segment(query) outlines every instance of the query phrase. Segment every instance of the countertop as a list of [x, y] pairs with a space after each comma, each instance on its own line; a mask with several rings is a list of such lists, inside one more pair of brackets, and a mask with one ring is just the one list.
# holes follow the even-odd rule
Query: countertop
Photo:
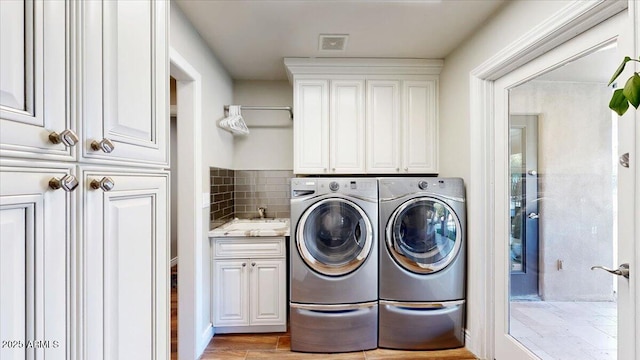
[[288, 218], [277, 218], [275, 219], [235, 219], [209, 231], [209, 237], [274, 237], [289, 236], [290, 232], [290, 223]]

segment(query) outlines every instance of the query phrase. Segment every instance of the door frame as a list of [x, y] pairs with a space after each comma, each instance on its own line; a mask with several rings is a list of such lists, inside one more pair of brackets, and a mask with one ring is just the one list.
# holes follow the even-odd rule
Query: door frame
[[202, 285], [202, 257], [198, 250], [202, 248], [203, 234], [202, 201], [203, 181], [202, 177], [201, 114], [202, 81], [200, 73], [183, 57], [173, 48], [169, 46], [170, 75], [176, 79], [178, 131], [177, 146], [177, 164], [169, 164], [173, 167], [179, 166], [178, 179], [170, 179], [178, 182], [182, 191], [177, 199], [178, 275], [178, 357], [182, 359], [195, 359], [200, 355], [213, 335], [213, 328], [211, 323], [203, 334], [198, 327], [203, 301], [211, 295], [203, 293]]
[[[551, 17], [537, 26], [481, 64], [470, 72], [470, 173], [471, 179], [468, 189], [468, 216], [473, 219], [468, 225], [468, 233], [477, 237], [469, 243], [469, 252], [477, 256], [469, 258], [468, 272], [475, 275], [469, 277], [468, 326], [478, 330], [470, 334], [468, 348], [482, 359], [495, 359], [494, 269], [495, 261], [495, 230], [494, 215], [496, 190], [495, 173], [495, 145], [494, 84], [496, 80], [583, 32], [622, 11], [628, 9], [632, 28], [628, 30], [633, 38], [633, 52], [638, 55], [640, 47], [640, 7], [632, 1], [583, 1], [575, 0]], [[635, 217], [640, 217], [640, 168], [632, 163], [631, 167], [635, 169]], [[630, 110], [624, 116], [637, 125], [640, 120], [640, 111]], [[631, 276], [631, 292], [640, 289], [639, 276]], [[640, 263], [640, 246], [636, 246], [632, 266]], [[635, 149], [640, 149], [640, 126], [636, 125]], [[634, 228], [635, 243], [640, 245], [640, 225]], [[635, 312], [640, 315], [640, 304], [636, 295], [632, 295], [635, 300]], [[635, 328], [640, 330], [640, 318], [635, 318]], [[640, 343], [636, 343], [635, 353], [640, 355]], [[634, 63], [636, 71], [640, 68]]]

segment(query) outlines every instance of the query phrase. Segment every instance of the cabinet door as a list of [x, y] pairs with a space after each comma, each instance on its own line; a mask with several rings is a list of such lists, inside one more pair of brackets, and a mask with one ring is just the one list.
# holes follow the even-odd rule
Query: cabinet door
[[364, 80], [332, 80], [331, 84], [330, 117], [330, 172], [354, 174], [365, 172], [365, 140], [364, 117]]
[[401, 155], [400, 150], [401, 131], [400, 122], [400, 81], [390, 80], [372, 80], [367, 82], [367, 110], [366, 114], [367, 134], [367, 173], [399, 173], [401, 164], [400, 159]]
[[75, 151], [61, 143], [55, 145], [48, 139], [51, 132], [61, 133], [65, 130], [75, 131], [75, 127], [71, 122], [67, 111], [69, 94], [67, 86], [68, 73], [67, 50], [68, 27], [64, 19], [67, 19], [67, 2], [59, 1], [0, 1], [0, 22], [2, 26], [0, 33], [0, 151], [5, 155], [55, 160], [75, 160]]
[[214, 326], [226, 326], [249, 325], [249, 280], [248, 259], [237, 259], [235, 260], [214, 260], [214, 315], [215, 317]]
[[285, 260], [252, 260], [251, 265], [251, 279], [250, 283], [251, 301], [251, 317], [250, 321], [251, 325], [280, 325], [286, 323], [286, 289]]
[[[168, 56], [167, 47], [168, 1], [143, 0], [129, 1], [97, 0], [82, 2], [83, 17], [81, 29], [83, 34], [82, 49], [83, 104], [81, 117], [83, 124], [83, 158], [105, 161], [134, 161], [142, 164], [163, 165], [167, 163], [168, 117], [166, 113], [167, 109]], [[109, 153], [109, 146], [91, 147], [94, 141], [98, 144], [108, 141], [113, 144], [113, 150]]]
[[437, 173], [438, 150], [437, 103], [437, 82], [433, 79], [423, 81], [403, 81], [403, 121], [404, 125], [403, 136], [403, 171], [411, 173]]
[[[169, 264], [167, 227], [168, 222], [167, 193], [168, 180], [166, 174], [119, 173], [96, 168], [82, 170], [85, 192], [81, 207], [83, 215], [82, 272], [82, 333], [84, 337], [84, 348], [80, 358], [87, 359], [169, 359], [169, 293], [168, 282]], [[91, 186], [92, 181], [100, 181], [103, 188], [95, 189]]]
[[329, 105], [328, 80], [296, 80], [294, 92], [294, 109], [295, 113], [294, 122], [294, 172], [298, 174], [320, 174], [328, 172], [329, 162]]
[[0, 338], [3, 342], [0, 352], [0, 359], [65, 359], [70, 345], [68, 321], [69, 317], [68, 298], [70, 269], [69, 264], [72, 236], [72, 196], [61, 189], [53, 190], [48, 187], [48, 181], [52, 178], [61, 178], [72, 173], [69, 168], [33, 169], [2, 166], [0, 171], [0, 288]]

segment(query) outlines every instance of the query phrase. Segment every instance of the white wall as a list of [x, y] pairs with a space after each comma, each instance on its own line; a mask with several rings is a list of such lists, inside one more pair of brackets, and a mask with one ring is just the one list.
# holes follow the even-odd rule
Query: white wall
[[[469, 99], [470, 89], [470, 72], [504, 48], [569, 3], [561, 0], [541, 1], [508, 1], [503, 8], [450, 55], [446, 57], [440, 79], [440, 117], [439, 122], [440, 132], [439, 167], [441, 176], [455, 176], [462, 177], [469, 188], [470, 180], [470, 103]], [[474, 292], [475, 284], [479, 280], [473, 272], [468, 272], [467, 297], [467, 328], [470, 338], [469, 349], [477, 354], [484, 354], [488, 344], [482, 333], [485, 325], [480, 315], [485, 312], [485, 300], [482, 295]], [[473, 254], [480, 245], [478, 237], [468, 233], [467, 239], [469, 247], [468, 269], [480, 268], [477, 261], [482, 261], [481, 254]], [[475, 220], [468, 217], [468, 224]]]
[[[170, 46], [192, 66], [201, 76], [202, 96], [201, 100], [202, 138], [202, 193], [209, 193], [209, 167], [213, 166], [225, 168], [232, 168], [233, 160], [233, 138], [230, 133], [217, 127], [217, 122], [224, 117], [224, 105], [231, 104], [233, 84], [229, 75], [188, 20], [175, 2], [171, 2], [170, 31]], [[202, 209], [201, 214], [203, 218], [202, 239], [194, 239], [197, 243], [196, 248], [200, 249], [202, 269], [196, 269], [196, 295], [202, 294], [202, 299], [196, 299], [196, 307], [195, 311], [199, 322], [196, 336], [206, 334], [211, 322], [211, 299], [210, 295], [211, 277], [210, 245], [207, 236], [209, 228], [209, 207]], [[180, 106], [180, 98], [177, 105]]]
[[440, 138], [447, 141], [440, 141], [440, 175], [464, 177], [465, 183], [469, 181], [470, 166], [469, 131], [470, 106], [469, 97], [470, 89], [469, 72], [478, 66], [563, 7], [571, 2], [563, 0], [539, 0], [537, 1], [515, 1], [507, 2], [505, 6], [479, 30], [445, 59], [443, 70], [440, 76]]
[[[242, 115], [250, 129], [250, 134], [246, 136], [236, 136], [234, 142], [234, 158], [233, 165], [235, 170], [291, 170], [293, 166], [293, 132], [292, 122], [287, 111], [260, 110], [242, 111]], [[292, 106], [293, 100], [293, 90], [291, 84], [287, 81], [258, 81], [234, 80], [233, 99], [234, 104], [248, 106]]]

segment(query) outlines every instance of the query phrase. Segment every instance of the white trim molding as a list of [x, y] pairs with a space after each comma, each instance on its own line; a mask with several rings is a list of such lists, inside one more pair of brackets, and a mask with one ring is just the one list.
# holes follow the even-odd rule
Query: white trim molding
[[[201, 311], [203, 302], [209, 294], [204, 294], [202, 288], [202, 257], [199, 251], [203, 240], [202, 200], [202, 149], [201, 145], [202, 117], [202, 82], [200, 73], [183, 57], [175, 49], [169, 48], [170, 73], [177, 81], [177, 93], [179, 104], [177, 111], [178, 117], [182, 120], [178, 121], [178, 144], [177, 155], [180, 168], [176, 181], [189, 191], [181, 192], [177, 200], [178, 226], [178, 284], [178, 311], [180, 315], [178, 319], [179, 340], [178, 345], [178, 358], [183, 359], [197, 359], [202, 351], [204, 342], [208, 343], [213, 334], [208, 327], [202, 331], [197, 329], [202, 317]], [[206, 340], [202, 339], [202, 334], [211, 334]]]
[[293, 84], [293, 75], [358, 75], [439, 75], [443, 65], [443, 59], [387, 59], [353, 58], [285, 58], [284, 63], [289, 81]]
[[[496, 188], [495, 169], [495, 146], [494, 81], [498, 79], [574, 37], [633, 5], [634, 0], [610, 0], [584, 1], [576, 0], [571, 3], [481, 64], [470, 72], [470, 183], [468, 189], [468, 234], [474, 234], [475, 239], [469, 242], [469, 253], [478, 255], [469, 259], [469, 273], [474, 274], [468, 285], [469, 294], [468, 327], [471, 331], [468, 341], [468, 348], [481, 359], [495, 359], [495, 340], [494, 331], [495, 323], [494, 302], [495, 226], [494, 221]], [[639, 11], [635, 9], [634, 31], [637, 35], [640, 31], [638, 23]], [[638, 184], [636, 180], [636, 208], [640, 203]], [[636, 247], [636, 259], [640, 260], [639, 247]], [[636, 227], [636, 244], [640, 236], [639, 231]], [[637, 137], [636, 142], [640, 139], [640, 132], [636, 126]], [[637, 345], [636, 353], [640, 355], [640, 345]], [[640, 319], [635, 327], [640, 330]], [[636, 170], [638, 179], [640, 177], [640, 170]], [[640, 312], [640, 305], [636, 300], [636, 304]]]

